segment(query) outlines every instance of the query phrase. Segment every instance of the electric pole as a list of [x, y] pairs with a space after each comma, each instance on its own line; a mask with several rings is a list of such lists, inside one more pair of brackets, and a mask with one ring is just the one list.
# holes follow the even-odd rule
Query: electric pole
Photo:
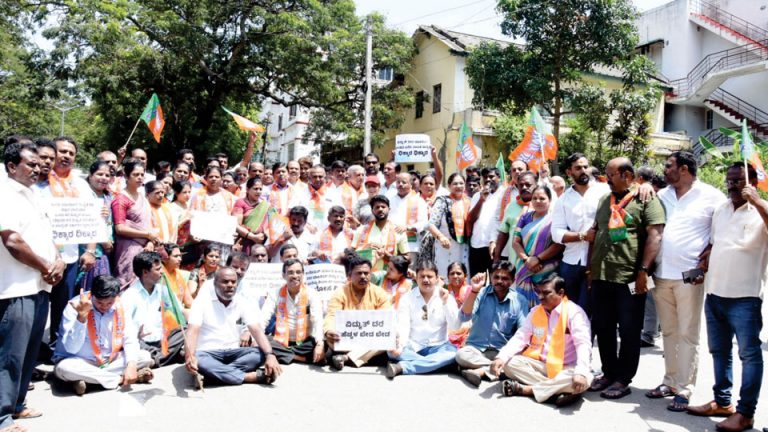
[[372, 94], [372, 70], [373, 66], [372, 55], [372, 34], [371, 21], [370, 16], [367, 18], [366, 29], [366, 87], [364, 121], [364, 153], [363, 158], [367, 154], [371, 152], [371, 116]]

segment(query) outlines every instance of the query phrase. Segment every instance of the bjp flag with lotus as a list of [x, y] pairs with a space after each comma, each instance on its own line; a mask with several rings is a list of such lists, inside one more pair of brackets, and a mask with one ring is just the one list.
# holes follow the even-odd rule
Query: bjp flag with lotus
[[508, 159], [512, 161], [521, 160], [527, 163], [530, 170], [534, 172], [539, 172], [543, 164], [548, 160], [553, 160], [557, 158], [558, 145], [555, 137], [549, 133], [547, 126], [535, 107], [531, 109], [529, 124], [526, 129], [525, 136], [521, 142], [510, 154]]
[[162, 107], [161, 107], [158, 96], [154, 93], [153, 93], [140, 118], [144, 120], [153, 136], [158, 143], [160, 142], [160, 137], [165, 124]]

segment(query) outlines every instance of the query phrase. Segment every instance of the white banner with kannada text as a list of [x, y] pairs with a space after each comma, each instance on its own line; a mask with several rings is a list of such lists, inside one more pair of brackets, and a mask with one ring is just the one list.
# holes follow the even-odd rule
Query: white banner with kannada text
[[[102, 213], [105, 204], [101, 199], [89, 198], [54, 198], [50, 200], [49, 215], [52, 227], [54, 243], [59, 245], [76, 244], [103, 243], [109, 240], [106, 221]], [[3, 211], [13, 211], [11, 208]]]
[[396, 135], [395, 152], [395, 163], [408, 163], [429, 162], [432, 160], [431, 153], [431, 143], [429, 135], [423, 134], [401, 134]]
[[349, 351], [354, 349], [371, 350], [392, 350], [396, 348], [396, 321], [395, 310], [341, 310], [336, 312], [336, 331], [340, 336], [341, 340], [334, 345], [334, 350], [343, 351]]

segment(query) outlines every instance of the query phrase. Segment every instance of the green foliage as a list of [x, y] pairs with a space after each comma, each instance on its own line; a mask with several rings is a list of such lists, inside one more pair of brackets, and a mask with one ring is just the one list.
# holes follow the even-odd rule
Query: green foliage
[[499, 0], [497, 8], [505, 16], [501, 26], [503, 33], [514, 38], [524, 39], [527, 43], [522, 48], [515, 46], [483, 45], [474, 51], [467, 62], [467, 74], [475, 93], [475, 104], [499, 109], [508, 101], [512, 101], [520, 112], [528, 110], [534, 104], [541, 105], [553, 118], [555, 136], [559, 138], [560, 122], [564, 101], [570, 97], [571, 91], [581, 80], [581, 75], [592, 70], [596, 64], [609, 66], [628, 58], [632, 53], [637, 40], [634, 27], [636, 12], [629, 0], [561, 0], [549, 2], [538, 0]]
[[494, 132], [497, 137], [499, 144], [499, 149], [504, 155], [508, 154], [523, 140], [527, 123], [526, 115], [519, 115], [513, 114], [517, 111], [513, 105], [508, 103], [500, 116], [495, 119], [492, 127]]
[[[351, 57], [349, 64], [354, 79], [344, 84], [348, 98], [348, 104], [342, 107], [333, 106], [314, 110], [305, 137], [321, 144], [324, 153], [357, 147], [362, 148], [364, 135], [364, 107], [366, 86], [365, 79], [365, 32], [360, 31], [352, 35], [349, 42], [353, 48], [350, 52]], [[369, 17], [373, 36], [373, 50], [372, 54], [374, 71], [392, 68], [394, 77], [403, 76], [409, 72], [412, 58], [415, 53], [415, 48], [410, 38], [403, 32], [386, 28], [384, 16], [372, 13]], [[395, 85], [374, 86], [372, 93], [372, 147], [379, 145], [384, 141], [385, 132], [389, 129], [397, 129], [405, 120], [405, 115], [414, 104], [413, 90], [405, 86]]]

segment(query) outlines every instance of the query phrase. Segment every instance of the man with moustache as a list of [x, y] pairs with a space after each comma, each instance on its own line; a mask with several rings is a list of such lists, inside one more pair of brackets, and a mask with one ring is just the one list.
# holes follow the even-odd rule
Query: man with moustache
[[0, 212], [0, 238], [3, 242], [0, 251], [0, 345], [0, 430], [27, 430], [13, 423], [14, 418], [35, 417], [41, 414], [25, 405], [26, 396], [42, 340], [48, 315], [48, 295], [52, 285], [61, 280], [65, 265], [59, 257], [52, 239], [52, 228], [44, 207], [30, 187], [37, 181], [40, 170], [40, 164], [36, 147], [29, 137], [16, 136], [8, 139], [3, 153], [4, 165], [8, 178], [0, 181], [0, 195], [8, 209]]
[[429, 223], [428, 214], [428, 207], [426, 203], [419, 194], [412, 193], [411, 175], [408, 173], [402, 173], [397, 175], [397, 193], [389, 199], [391, 211], [388, 218], [395, 224], [397, 232], [405, 234], [407, 238], [411, 263], [415, 264], [416, 255], [419, 253], [420, 247], [419, 233], [425, 230]]
[[282, 233], [277, 239], [269, 239], [269, 245], [270, 255], [273, 256], [272, 262], [277, 263], [281, 262], [277, 253], [284, 244], [293, 244], [298, 250], [299, 258], [302, 262], [306, 262], [309, 255], [317, 246], [317, 235], [312, 233], [306, 228], [307, 224], [308, 210], [302, 206], [297, 206], [290, 209], [288, 218], [289, 226], [284, 228]]
[[56, 157], [56, 148], [52, 141], [45, 139], [40, 139], [36, 141], [38, 157], [40, 164], [40, 172], [36, 182], [33, 186], [33, 190], [41, 190], [46, 188], [49, 184], [49, 175], [55, 163]]
[[188, 180], [191, 184], [193, 188], [202, 188], [202, 178], [193, 171], [196, 169], [195, 161], [195, 157], [193, 151], [185, 148], [186, 149], [180, 149], [177, 153], [177, 163], [182, 162], [186, 163], [189, 168], [189, 176]]
[[[688, 407], [688, 413], [707, 417], [716, 416], [728, 417], [715, 426], [718, 431], [740, 431], [752, 429], [763, 377], [764, 364], [760, 335], [762, 327], [762, 300], [768, 280], [768, 202], [760, 198], [756, 189], [759, 173], [750, 165], [740, 161], [730, 166], [725, 177], [729, 200], [716, 209], [712, 219], [711, 239], [712, 249], [703, 266], [707, 271], [704, 282], [706, 291], [705, 312], [709, 348], [712, 356], [715, 381], [713, 388], [714, 400], [700, 406]], [[736, 408], [732, 403], [732, 355], [734, 334], [738, 345], [738, 352], [742, 365], [740, 394]]]
[[298, 161], [292, 160], [286, 164], [288, 176], [288, 182], [300, 193], [305, 196], [309, 194], [308, 185], [300, 179], [301, 173], [301, 167]]
[[394, 256], [407, 254], [410, 249], [405, 235], [397, 231], [396, 225], [389, 220], [389, 200], [383, 195], [376, 195], [370, 199], [373, 218], [369, 223], [362, 225], [356, 230], [352, 245], [358, 251], [370, 249], [372, 253], [373, 271], [378, 271], [386, 269], [389, 259]]
[[364, 162], [365, 174], [366, 178], [369, 176], [376, 176], [378, 179], [380, 184], [384, 184], [385, 178], [383, 174], [380, 170], [380, 160], [379, 156], [374, 153], [370, 153], [364, 156]]
[[[519, 217], [524, 214], [529, 210], [532, 197], [532, 192], [537, 185], [537, 181], [536, 174], [530, 171], [519, 172], [515, 172], [516, 183], [515, 190], [515, 199], [507, 205], [504, 218], [498, 229], [498, 233], [496, 241], [497, 248], [494, 251], [494, 262], [507, 261], [510, 254], [513, 235], [517, 225]], [[510, 184], [509, 188], [514, 187]]]
[[336, 328], [336, 312], [342, 310], [382, 310], [391, 308], [390, 297], [388, 293], [380, 287], [370, 282], [372, 266], [370, 261], [353, 254], [346, 263], [348, 282], [334, 292], [329, 302], [323, 328], [324, 335], [328, 345], [327, 357], [329, 357], [331, 366], [336, 370], [342, 370], [345, 364], [349, 362], [356, 367], [360, 367], [366, 363], [372, 358], [382, 353], [381, 351], [373, 351], [353, 350], [346, 353], [334, 350], [334, 344], [340, 341], [340, 335]]
[[502, 195], [504, 191], [499, 186], [500, 174], [497, 168], [483, 168], [482, 174], [484, 185], [482, 191], [474, 196], [470, 204], [471, 209], [468, 216], [467, 225], [471, 233], [469, 253], [469, 267], [472, 275], [485, 272], [490, 268], [495, 251], [498, 228], [500, 224], [499, 215]]
[[726, 201], [724, 194], [715, 188], [697, 180], [698, 160], [691, 152], [679, 151], [671, 154], [666, 161], [664, 171], [665, 178], [669, 186], [657, 194], [665, 209], [666, 221], [660, 251], [656, 259], [657, 268], [654, 274], [655, 287], [651, 292], [662, 328], [665, 368], [662, 384], [645, 394], [648, 398], [675, 397], [666, 409], [677, 412], [684, 411], [694, 390], [697, 374], [698, 352], [702, 310], [704, 299], [704, 287], [698, 280], [685, 281], [682, 274], [701, 266], [700, 257], [709, 247], [713, 213]]
[[[664, 209], [656, 197], [644, 203], [640, 200], [634, 180], [634, 168], [630, 160], [624, 157], [611, 159], [606, 167], [606, 178], [612, 193], [601, 198], [598, 204], [595, 219], [596, 234], [591, 257], [593, 328], [598, 340], [603, 375], [591, 383], [590, 391], [601, 391], [601, 397], [608, 399], [619, 399], [631, 394], [630, 384], [638, 369], [640, 352], [640, 334], [642, 329], [645, 303], [652, 267], [660, 248], [665, 221]], [[617, 346], [617, 325], [621, 344]]]
[[560, 264], [559, 273], [565, 282], [565, 295], [572, 301], [588, 312], [589, 297], [586, 283], [587, 279], [586, 275], [588, 262], [588, 255], [590, 242], [594, 241], [594, 232], [590, 230], [595, 219], [595, 215], [600, 198], [610, 193], [610, 187], [606, 184], [590, 180], [588, 158], [582, 153], [574, 153], [565, 159], [566, 173], [571, 179], [573, 183], [556, 202], [552, 214], [552, 223], [551, 232], [553, 241], [564, 245], [563, 259]]
[[258, 162], [251, 162], [248, 167], [248, 178], [263, 177], [264, 173], [264, 166], [262, 163]]
[[[230, 267], [220, 267], [216, 272], [214, 277], [215, 295], [198, 299], [194, 302], [189, 314], [186, 349], [186, 369], [193, 374], [200, 374], [206, 379], [226, 385], [239, 385], [245, 383], [255, 383], [270, 384], [282, 373], [282, 369], [262, 328], [258, 314], [250, 305], [236, 294], [238, 280], [237, 273]], [[255, 342], [256, 346], [241, 347], [238, 322], [243, 322]], [[264, 371], [258, 368], [264, 364]]]
[[384, 179], [382, 183], [381, 189], [380, 193], [390, 198], [392, 196], [397, 193], [397, 176], [400, 172], [400, 167], [396, 162], [390, 161], [386, 163], [385, 162], [382, 172]]
[[346, 212], [344, 208], [340, 206], [333, 206], [329, 209], [327, 218], [329, 226], [319, 233], [318, 245], [316, 249], [309, 253], [309, 261], [331, 263], [339, 263], [346, 249], [351, 247], [355, 232], [345, 227]]
[[309, 175], [309, 183], [308, 192], [310, 197], [307, 206], [309, 213], [308, 220], [308, 224], [312, 225], [318, 232], [324, 231], [328, 225], [328, 210], [332, 207], [341, 204], [337, 194], [331, 192], [329, 187], [326, 182], [326, 173], [325, 168], [319, 164], [311, 168]]
[[273, 317], [275, 321], [275, 328], [274, 335], [269, 337], [272, 349], [280, 364], [289, 364], [295, 361], [303, 363], [322, 363], [325, 359], [325, 350], [322, 331], [323, 327], [323, 306], [319, 295], [313, 288], [306, 286], [304, 278], [304, 267], [300, 260], [290, 259], [283, 263], [283, 277], [286, 281], [285, 285], [276, 291], [270, 291], [262, 308], [262, 327], [266, 329]]

